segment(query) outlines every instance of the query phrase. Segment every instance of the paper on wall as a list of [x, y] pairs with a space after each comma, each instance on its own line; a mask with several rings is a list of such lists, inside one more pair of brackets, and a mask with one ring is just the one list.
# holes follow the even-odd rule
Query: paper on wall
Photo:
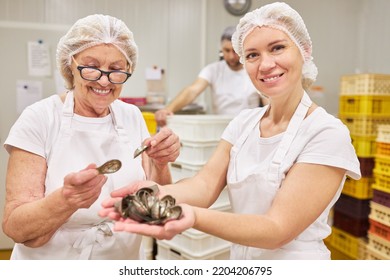
[[17, 81], [17, 113], [19, 114], [28, 106], [42, 99], [42, 89], [43, 85], [42, 81], [28, 81], [21, 80]]
[[42, 42], [38, 41], [39, 42], [30, 41], [28, 44], [28, 74], [31, 76], [51, 76], [51, 65], [50, 54], [48, 45]]

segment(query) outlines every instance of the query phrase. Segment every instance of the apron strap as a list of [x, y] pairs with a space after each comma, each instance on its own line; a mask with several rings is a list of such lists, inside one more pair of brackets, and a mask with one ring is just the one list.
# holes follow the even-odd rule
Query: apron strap
[[[233, 146], [232, 149], [231, 155], [235, 155], [235, 157], [237, 157], [239, 151], [248, 138], [248, 137], [250, 133], [258, 124], [265, 113], [269, 109], [269, 105], [265, 105], [262, 109], [259, 114], [254, 117], [251, 113], [249, 116], [243, 123], [247, 123], [249, 121], [248, 125], [236, 142]], [[232, 169], [236, 171], [234, 173], [235, 178], [238, 178], [237, 170], [238, 170], [235, 165]], [[236, 158], [232, 161], [232, 164], [236, 165]]]
[[71, 121], [74, 114], [74, 100], [73, 91], [68, 91], [67, 95], [66, 95], [62, 111], [63, 117], [61, 123], [61, 129], [64, 128], [66, 128], [67, 133], [71, 126]]
[[[73, 115], [74, 115], [74, 98], [73, 91], [69, 91], [66, 96], [62, 112], [63, 116], [63, 118], [61, 124], [61, 128], [68, 128], [64, 131], [70, 131], [67, 129], [70, 129]], [[123, 137], [127, 140], [129, 139], [128, 138], [124, 128], [121, 116], [121, 112], [117, 105], [116, 106], [115, 101], [113, 103], [109, 105], [109, 108], [113, 122], [114, 128], [118, 135], [123, 138]]]
[[111, 105], [110, 103], [109, 109], [111, 113], [114, 126], [115, 130], [120, 138], [124, 140], [125, 142], [129, 142], [128, 136], [124, 128], [124, 124], [123, 126], [121, 111], [117, 103], [116, 102], [118, 101], [114, 101]]
[[286, 131], [272, 160], [271, 163], [268, 174], [268, 178], [270, 181], [277, 182], [280, 178], [279, 170], [280, 166], [292, 143], [298, 131], [300, 126], [304, 119], [312, 103], [312, 102], [305, 91], [304, 94], [291, 120], [290, 121]]

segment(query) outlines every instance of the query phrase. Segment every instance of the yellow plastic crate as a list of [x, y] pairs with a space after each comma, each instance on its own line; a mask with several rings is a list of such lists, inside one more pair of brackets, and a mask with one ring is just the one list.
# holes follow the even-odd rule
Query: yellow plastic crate
[[385, 189], [380, 186], [375, 184], [374, 182], [371, 187], [372, 187], [373, 190], [378, 190], [384, 192], [389, 192], [389, 190]]
[[389, 193], [390, 193], [390, 173], [383, 173], [376, 169], [374, 169], [374, 177], [375, 183], [374, 185], [376, 189]]
[[365, 260], [367, 252], [366, 249], [367, 243], [367, 239], [363, 237], [359, 238], [347, 233], [344, 231], [333, 226], [332, 229], [332, 236], [330, 240], [332, 246], [346, 255], [354, 259], [361, 260]]
[[390, 124], [390, 117], [381, 117], [357, 116], [353, 116], [339, 115], [340, 120], [347, 126], [351, 134], [356, 136], [367, 137], [376, 137], [378, 132], [377, 131], [377, 127], [382, 124]]
[[352, 258], [346, 255], [333, 247], [330, 242], [330, 238], [329, 240], [328, 238], [324, 240], [324, 242], [327, 247], [331, 253], [331, 260], [353, 260]]
[[154, 113], [148, 112], [142, 112], [143, 117], [146, 123], [148, 130], [151, 135], [155, 134], [157, 131], [157, 122], [155, 120]]
[[389, 256], [384, 253], [377, 250], [370, 245], [367, 245], [367, 251], [366, 260], [389, 260]]
[[390, 94], [381, 96], [379, 95], [344, 95], [340, 95], [339, 100], [340, 102], [339, 107], [339, 111], [340, 115], [359, 116], [384, 117], [390, 117]]
[[377, 129], [377, 142], [390, 143], [390, 125], [388, 124], [378, 124]]
[[368, 232], [367, 256], [366, 260], [367, 259], [374, 260], [390, 260], [390, 241], [386, 240], [377, 235]]
[[[373, 201], [370, 201], [370, 211], [369, 218], [379, 222], [385, 225], [390, 226], [390, 208], [384, 205], [377, 203]], [[390, 241], [388, 241], [389, 243], [390, 245]]]
[[363, 177], [359, 180], [355, 180], [348, 177], [347, 178], [343, 187], [342, 193], [353, 197], [359, 199], [371, 199], [373, 196], [373, 191], [371, 186], [374, 180], [373, 177]]
[[385, 175], [390, 176], [390, 157], [386, 156], [378, 155], [376, 155], [375, 160], [375, 165], [374, 172]]
[[390, 75], [386, 74], [370, 74], [366, 73], [368, 74], [363, 74], [345, 75], [341, 77], [340, 86], [340, 95], [382, 95], [390, 94]]
[[376, 145], [376, 154], [380, 156], [385, 156], [390, 157], [390, 143], [377, 142]]
[[365, 158], [366, 157], [374, 157], [376, 153], [376, 137], [362, 137], [351, 135], [352, 143], [355, 149], [357, 156]]

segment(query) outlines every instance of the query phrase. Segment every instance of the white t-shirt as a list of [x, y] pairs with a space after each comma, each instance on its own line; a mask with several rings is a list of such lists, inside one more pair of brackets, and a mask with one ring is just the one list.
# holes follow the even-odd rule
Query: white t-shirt
[[[326, 112], [322, 107], [318, 107], [315, 111], [310, 114], [303, 122], [286, 156], [281, 165], [282, 171], [285, 175], [295, 162], [301, 162], [327, 165], [345, 169], [350, 177], [356, 179], [360, 179], [360, 165], [354, 148], [352, 144], [348, 128], [338, 119]], [[272, 159], [278, 145], [282, 139], [283, 133], [272, 137], [266, 138], [259, 137], [260, 133], [258, 124], [252, 131], [237, 157], [238, 166], [240, 170], [237, 174], [237, 180], [241, 180], [262, 167], [269, 164]], [[266, 106], [258, 109], [245, 110], [232, 120], [223, 133], [221, 138], [234, 145], [248, 125], [246, 120], [256, 118], [259, 114], [259, 110], [266, 110]]]
[[[50, 153], [52, 146], [57, 139], [61, 124], [63, 103], [58, 95], [53, 95], [29, 106], [25, 109], [12, 127], [4, 145], [9, 152], [9, 145], [19, 148], [38, 155], [47, 158]], [[119, 109], [125, 131], [132, 143], [141, 143], [146, 138], [150, 136], [142, 115], [138, 107], [116, 100], [112, 105]], [[111, 114], [101, 118], [88, 118], [77, 115], [73, 115], [73, 123], [79, 130], [100, 131], [105, 131], [109, 132], [114, 130]]]
[[251, 81], [245, 69], [242, 69], [238, 71], [234, 71], [227, 65], [226, 61], [222, 60], [210, 64], [203, 68], [197, 77], [207, 80], [209, 83], [211, 88], [212, 104], [213, 114], [230, 115], [237, 115], [241, 110], [251, 108], [259, 107], [260, 101], [260, 96]]

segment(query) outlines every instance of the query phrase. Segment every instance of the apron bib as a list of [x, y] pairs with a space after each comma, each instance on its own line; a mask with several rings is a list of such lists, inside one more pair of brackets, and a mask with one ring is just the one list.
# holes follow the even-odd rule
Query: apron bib
[[145, 179], [145, 174], [141, 162], [141, 157], [134, 160], [131, 156], [137, 145], [130, 142], [126, 134], [121, 121], [120, 110], [116, 110], [114, 104], [110, 105], [110, 110], [115, 132], [91, 131], [76, 130], [72, 124], [74, 103], [73, 98], [73, 92], [69, 92], [64, 103], [62, 120], [59, 134], [47, 159], [48, 167], [45, 184], [46, 188], [45, 196], [62, 186], [64, 178], [67, 174], [81, 170], [91, 163], [102, 164], [108, 160], [119, 159], [122, 163], [122, 167], [117, 173], [106, 175], [108, 179], [102, 190], [98, 199], [87, 209], [80, 209], [75, 212], [64, 225], [59, 228], [48, 243], [41, 247], [32, 249], [20, 244], [15, 249], [15, 258], [30, 259], [139, 259], [143, 257], [141, 245], [142, 237], [134, 234], [124, 233], [112, 233], [113, 223], [98, 216], [102, 201], [107, 198], [114, 189], [122, 187], [132, 181]]
[[[244, 214], [265, 214], [271, 206], [273, 200], [280, 187], [285, 175], [280, 170], [280, 166], [284, 159], [312, 103], [308, 96], [305, 92], [281, 140], [269, 166], [265, 167], [250, 175], [242, 180], [237, 180], [239, 171], [239, 164], [237, 161], [237, 156], [248, 138], [250, 132], [258, 126], [259, 122], [266, 110], [263, 110], [261, 115], [257, 118], [253, 119], [250, 124], [232, 148], [228, 172], [228, 181], [227, 185], [233, 212]], [[279, 249], [271, 250], [232, 244], [230, 259], [330, 259], [330, 254], [323, 242], [311, 241], [310, 242], [304, 241], [294, 240]]]

